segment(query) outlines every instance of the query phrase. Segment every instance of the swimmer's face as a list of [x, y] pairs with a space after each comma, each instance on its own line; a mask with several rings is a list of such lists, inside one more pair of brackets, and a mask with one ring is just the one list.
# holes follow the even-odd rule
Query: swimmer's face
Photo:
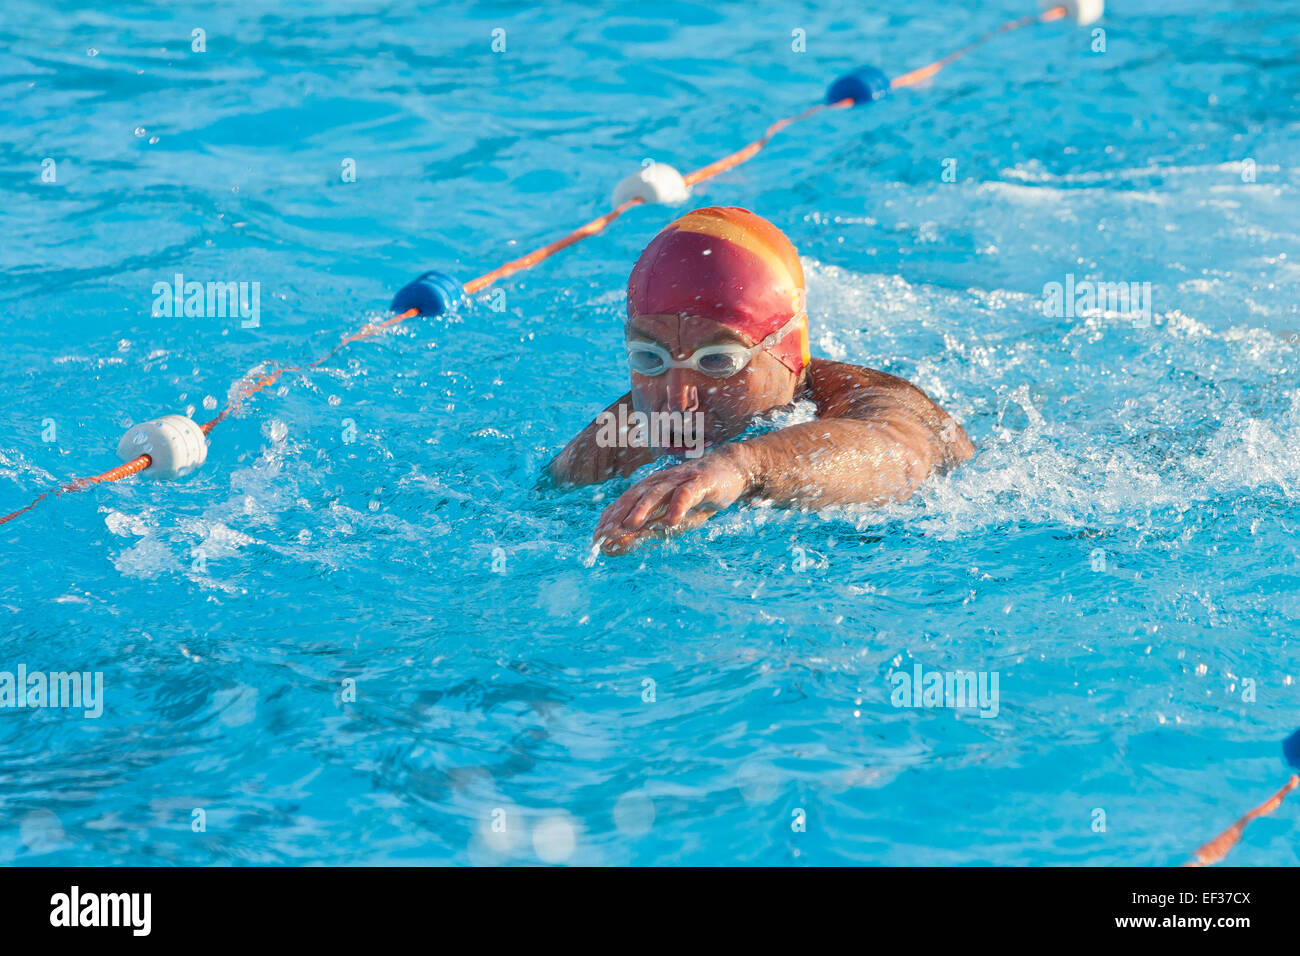
[[[798, 377], [767, 351], [759, 351], [739, 373], [726, 378], [714, 378], [692, 368], [672, 368], [656, 377], [630, 372], [632, 405], [639, 412], [702, 412], [706, 444], [718, 445], [740, 434], [758, 416], [793, 402]], [[649, 341], [668, 350], [678, 362], [688, 358], [698, 349], [712, 345], [742, 345], [750, 348], [756, 343], [742, 333], [712, 320], [690, 316], [649, 314], [632, 317], [625, 326], [626, 340]], [[658, 454], [676, 453], [669, 449], [659, 449]]]

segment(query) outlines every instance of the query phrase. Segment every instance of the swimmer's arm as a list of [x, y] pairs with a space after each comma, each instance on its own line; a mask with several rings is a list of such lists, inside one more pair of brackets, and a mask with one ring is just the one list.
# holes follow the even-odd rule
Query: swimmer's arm
[[869, 369], [814, 359], [809, 391], [821, 416], [817, 421], [798, 424], [747, 441], [727, 443], [698, 459], [660, 471], [631, 487], [604, 511], [593, 538], [605, 552], [619, 553], [634, 549], [643, 541], [689, 530], [738, 500], [765, 499], [781, 505], [812, 507], [852, 503], [879, 504], [908, 497], [925, 477], [970, 458], [974, 449], [962, 428], [918, 389], [899, 378]]
[[601, 416], [607, 413], [617, 416], [620, 405], [626, 405], [628, 415], [633, 411], [630, 394], [627, 393], [609, 406], [578, 434], [548, 466], [548, 472], [556, 483], [564, 485], [580, 485], [604, 482], [614, 477], [625, 477], [653, 459], [653, 450], [649, 448], [601, 447], [596, 440], [601, 428]]
[[974, 449], [962, 427], [922, 392], [904, 380], [875, 370], [822, 360], [814, 363], [810, 392], [818, 407], [819, 420], [792, 426], [718, 449], [745, 475], [745, 497], [768, 500], [778, 504], [807, 507], [854, 503], [877, 505], [909, 497], [927, 477], [970, 459]]

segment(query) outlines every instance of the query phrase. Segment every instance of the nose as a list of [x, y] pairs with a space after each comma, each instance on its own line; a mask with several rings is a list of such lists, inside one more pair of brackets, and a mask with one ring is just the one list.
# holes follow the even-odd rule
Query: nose
[[673, 368], [667, 373], [666, 394], [668, 410], [683, 412], [693, 411], [699, 408], [699, 399], [697, 387], [689, 381], [687, 369]]

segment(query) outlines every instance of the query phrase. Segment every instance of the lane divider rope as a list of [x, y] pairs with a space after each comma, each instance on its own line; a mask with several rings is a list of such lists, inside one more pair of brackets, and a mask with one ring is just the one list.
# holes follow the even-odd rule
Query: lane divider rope
[[[399, 291], [390, 307], [397, 315], [383, 322], [369, 323], [343, 339], [332, 351], [305, 368], [314, 369], [350, 343], [368, 338], [417, 315], [436, 316], [450, 311], [465, 298], [508, 276], [531, 267], [582, 240], [601, 232], [633, 206], [649, 203], [677, 204], [687, 199], [690, 187], [749, 161], [780, 131], [825, 109], [847, 108], [883, 98], [891, 90], [916, 85], [996, 36], [1019, 28], [1073, 16], [1080, 25], [1092, 23], [1104, 13], [1103, 0], [1068, 0], [1039, 13], [1008, 22], [937, 61], [890, 80], [875, 67], [862, 67], [840, 78], [829, 88], [825, 102], [772, 123], [760, 138], [733, 153], [684, 176], [666, 164], [654, 164], [626, 178], [615, 191], [615, 208], [559, 239], [461, 285], [445, 273], [428, 271]], [[276, 367], [262, 376], [251, 373], [231, 387], [232, 398], [216, 417], [200, 426], [186, 416], [171, 415], [133, 426], [118, 446], [125, 463], [97, 475], [75, 479], [38, 496], [29, 505], [0, 517], [0, 526], [32, 510], [47, 497], [79, 492], [94, 486], [148, 473], [163, 477], [181, 477], [201, 465], [206, 458], [206, 436], [246, 399], [276, 383], [284, 373], [305, 371], [296, 367]]]
[[1227, 854], [1240, 840], [1247, 825], [1255, 819], [1261, 816], [1269, 815], [1281, 805], [1286, 796], [1300, 785], [1300, 775], [1293, 774], [1285, 785], [1266, 802], [1248, 812], [1229, 828], [1210, 841], [1201, 846], [1194, 855], [1194, 860], [1183, 866], [1198, 867], [1213, 865], [1223, 860]]
[[[84, 491], [99, 484], [114, 482], [157, 469], [162, 459], [167, 461], [166, 475], [179, 477], [202, 464], [206, 457], [206, 437], [247, 399], [277, 383], [286, 372], [304, 373], [323, 364], [351, 343], [369, 338], [418, 315], [435, 316], [449, 312], [468, 295], [475, 294], [500, 280], [535, 265], [582, 240], [598, 234], [634, 206], [649, 203], [676, 204], [686, 200], [690, 187], [745, 163], [763, 149], [774, 136], [787, 127], [827, 109], [849, 108], [884, 98], [889, 91], [917, 85], [939, 73], [943, 68], [998, 36], [1034, 24], [1051, 22], [1071, 16], [1079, 26], [1093, 23], [1104, 13], [1104, 0], [1068, 0], [1037, 13], [1006, 22], [939, 60], [890, 79], [873, 66], [862, 67], [840, 78], [828, 89], [826, 101], [772, 123], [760, 138], [733, 153], [682, 177], [669, 165], [655, 163], [625, 179], [614, 192], [615, 208], [556, 240], [461, 285], [444, 272], [428, 271], [399, 291], [389, 308], [396, 314], [385, 321], [368, 323], [345, 337], [330, 352], [305, 367], [272, 366], [269, 372], [248, 374], [231, 388], [228, 403], [214, 418], [199, 426], [186, 416], [173, 415], [133, 426], [119, 445], [119, 454], [126, 462], [100, 474], [71, 480], [58, 488], [42, 493], [27, 506], [0, 517], [0, 526], [32, 510], [48, 497]], [[1300, 785], [1300, 774], [1294, 774], [1280, 790], [1197, 851], [1189, 866], [1207, 866], [1221, 861], [1240, 840], [1248, 823], [1277, 809], [1288, 794]], [[1298, 730], [1284, 745], [1289, 761], [1300, 770], [1300, 734]], [[190, 425], [200, 438], [200, 448], [185, 447]], [[133, 457], [125, 450], [136, 446], [145, 449]]]
[[[1183, 865], [1192, 867], [1213, 865], [1223, 860], [1231, 849], [1240, 841], [1248, 824], [1259, 817], [1269, 815], [1280, 807], [1288, 794], [1300, 787], [1300, 773], [1293, 773], [1285, 785], [1264, 803], [1247, 812], [1226, 830], [1199, 848], [1194, 855], [1194, 859]], [[1300, 729], [1284, 740], [1282, 747], [1284, 759], [1293, 770], [1300, 771]]]

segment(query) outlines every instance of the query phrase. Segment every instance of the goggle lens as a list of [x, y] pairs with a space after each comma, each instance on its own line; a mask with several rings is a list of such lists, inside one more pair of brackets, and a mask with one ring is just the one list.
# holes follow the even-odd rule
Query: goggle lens
[[627, 352], [629, 366], [633, 372], [651, 377], [661, 375], [671, 367], [688, 367], [714, 378], [725, 378], [736, 374], [743, 369], [751, 357], [750, 350], [742, 346], [727, 347], [717, 350], [710, 349], [695, 353], [683, 362], [674, 362], [667, 353], [657, 348], [649, 348], [642, 344], [631, 344]]
[[700, 356], [696, 362], [696, 367], [705, 374], [715, 378], [729, 377], [739, 372], [747, 362], [749, 356], [745, 349], [738, 352], [716, 352]]
[[628, 353], [628, 360], [630, 368], [637, 373], [650, 376], [655, 376], [663, 373], [668, 367], [662, 356], [657, 352], [642, 348], [629, 348]]

